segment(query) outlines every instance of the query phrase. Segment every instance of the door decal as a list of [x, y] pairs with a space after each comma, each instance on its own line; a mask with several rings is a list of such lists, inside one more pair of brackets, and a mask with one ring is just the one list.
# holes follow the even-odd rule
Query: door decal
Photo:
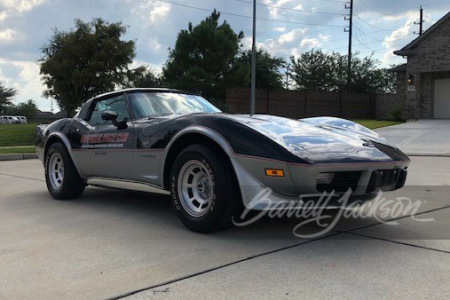
[[114, 133], [92, 134], [83, 134], [80, 139], [81, 147], [84, 148], [123, 148], [125, 143], [127, 142], [129, 136], [129, 132], [122, 132], [118, 133]]

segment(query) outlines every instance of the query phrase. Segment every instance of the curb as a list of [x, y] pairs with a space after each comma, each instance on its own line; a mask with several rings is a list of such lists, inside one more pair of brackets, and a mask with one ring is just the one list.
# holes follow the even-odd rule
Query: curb
[[418, 153], [413, 153], [403, 152], [408, 156], [410, 156], [415, 157], [413, 156], [420, 157], [450, 157], [450, 153], [432, 153], [428, 154]]
[[15, 154], [0, 154], [0, 161], [4, 161], [19, 160], [30, 159], [34, 159], [38, 158], [37, 154], [35, 153], [19, 153]]

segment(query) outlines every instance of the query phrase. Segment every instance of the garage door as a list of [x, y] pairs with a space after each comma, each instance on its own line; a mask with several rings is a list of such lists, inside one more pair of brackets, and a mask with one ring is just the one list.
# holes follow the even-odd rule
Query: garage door
[[434, 118], [450, 118], [450, 79], [439, 79], [435, 80], [434, 87]]

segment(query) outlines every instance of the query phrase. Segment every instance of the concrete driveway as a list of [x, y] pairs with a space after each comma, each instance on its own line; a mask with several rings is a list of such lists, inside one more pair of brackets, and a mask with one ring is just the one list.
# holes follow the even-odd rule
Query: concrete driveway
[[[293, 228], [303, 219], [289, 218], [273, 219], [265, 218], [250, 226], [209, 235], [196, 234], [187, 230], [179, 223], [166, 196], [90, 187], [81, 198], [75, 201], [56, 201], [51, 199], [46, 190], [42, 166], [38, 160], [0, 162], [0, 299], [112, 299], [182, 298], [193, 299], [216, 298], [394, 298], [432, 298], [447, 299], [450, 295], [450, 157], [413, 157], [409, 178], [404, 189], [383, 195], [388, 199], [406, 198], [419, 205], [415, 214], [417, 220], [411, 219], [412, 211], [406, 211], [393, 218], [378, 211], [369, 217], [341, 219], [330, 232], [316, 238], [299, 238], [292, 235]], [[317, 225], [311, 224], [300, 229], [305, 234], [318, 231]], [[395, 224], [385, 224], [384, 220], [389, 220]]]
[[380, 134], [388, 139], [391, 143], [396, 145], [408, 155], [415, 155], [450, 156], [450, 119], [443, 120], [431, 119], [425, 119], [412, 122], [405, 123], [398, 125], [381, 128], [376, 130]]

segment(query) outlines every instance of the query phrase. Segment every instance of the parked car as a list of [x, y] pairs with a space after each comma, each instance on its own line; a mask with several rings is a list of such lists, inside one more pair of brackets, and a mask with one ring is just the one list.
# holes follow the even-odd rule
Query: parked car
[[[304, 195], [315, 200], [325, 192], [338, 199], [350, 192], [352, 199], [372, 199], [378, 190], [391, 191], [402, 187], [405, 183], [409, 158], [375, 132], [353, 122], [339, 118], [321, 117], [296, 120], [268, 115], [236, 115], [223, 113], [200, 96], [168, 89], [127, 89], [99, 95], [87, 101], [75, 117], [59, 120], [49, 125], [39, 125], [37, 129], [37, 153], [44, 165], [47, 188], [52, 197], [62, 200], [79, 197], [92, 179], [98, 178], [128, 181], [145, 184], [170, 192], [172, 202], [183, 224], [192, 230], [199, 232], [211, 232], [232, 226], [232, 216], [238, 216], [244, 207], [256, 210], [276, 209], [280, 203], [296, 203], [301, 207]], [[336, 201], [325, 204], [330, 207], [339, 208], [347, 204]], [[271, 191], [270, 198], [258, 199], [258, 195], [265, 190]]]
[[7, 124], [20, 124], [21, 122], [17, 117], [13, 116], [0, 116], [0, 123]]
[[27, 118], [24, 116], [16, 116], [20, 121], [21, 124], [27, 124], [28, 122], [27, 123]]

